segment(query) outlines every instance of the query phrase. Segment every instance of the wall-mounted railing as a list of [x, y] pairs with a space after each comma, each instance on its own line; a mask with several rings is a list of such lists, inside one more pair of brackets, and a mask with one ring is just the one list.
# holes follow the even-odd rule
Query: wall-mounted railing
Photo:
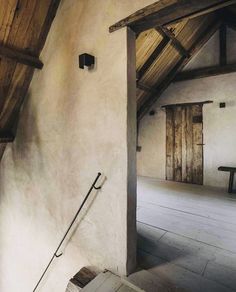
[[55, 258], [59, 258], [64, 253], [58, 253], [65, 240], [67, 236], [74, 224], [83, 207], [92, 191], [94, 189], [98, 190], [102, 188], [100, 187], [102, 186], [96, 187], [96, 184], [101, 175], [101, 173], [98, 173], [94, 181], [89, 190], [82, 203], [74, 217], [71, 223], [68, 228], [59, 244], [54, 253], [51, 259], [45, 269], [35, 287], [33, 290], [33, 292], [35, 292], [39, 286], [47, 272], [53, 262]]

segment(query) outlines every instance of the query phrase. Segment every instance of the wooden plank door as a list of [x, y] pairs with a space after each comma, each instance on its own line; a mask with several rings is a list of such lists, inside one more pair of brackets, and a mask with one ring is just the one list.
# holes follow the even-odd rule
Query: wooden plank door
[[198, 184], [203, 184], [203, 133], [202, 104], [195, 104], [193, 105], [178, 105], [166, 107], [166, 179], [174, 181]]

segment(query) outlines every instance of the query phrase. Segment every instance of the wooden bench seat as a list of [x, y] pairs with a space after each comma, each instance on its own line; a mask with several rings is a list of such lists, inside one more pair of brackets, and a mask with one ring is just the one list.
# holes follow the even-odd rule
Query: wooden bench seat
[[228, 193], [232, 193], [236, 191], [233, 191], [234, 177], [234, 175], [236, 171], [236, 167], [230, 167], [224, 166], [220, 166], [218, 169], [219, 171], [230, 172], [229, 183], [228, 189]]

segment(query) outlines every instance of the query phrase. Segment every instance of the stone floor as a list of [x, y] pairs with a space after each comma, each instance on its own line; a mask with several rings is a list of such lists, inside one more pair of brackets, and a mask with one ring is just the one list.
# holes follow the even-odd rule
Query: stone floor
[[236, 291], [236, 195], [231, 196], [223, 191], [200, 186], [180, 183], [161, 181], [155, 179], [140, 177], [138, 181], [138, 205], [137, 209], [138, 231], [138, 256], [139, 266], [143, 269], [128, 278], [146, 291], [163, 291], [224, 292]]

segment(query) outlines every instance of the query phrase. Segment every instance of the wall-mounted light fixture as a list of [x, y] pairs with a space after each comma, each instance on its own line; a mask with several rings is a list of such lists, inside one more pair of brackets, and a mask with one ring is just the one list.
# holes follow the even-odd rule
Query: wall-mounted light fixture
[[219, 102], [219, 107], [221, 108], [225, 108], [226, 107], [226, 103], [225, 102], [221, 102], [220, 104]]
[[156, 111], [155, 110], [151, 110], [149, 113], [150, 116], [154, 116], [156, 113]]
[[95, 57], [89, 54], [85, 53], [80, 55], [79, 56], [79, 67], [82, 69], [84, 69], [85, 66], [89, 68], [93, 68], [93, 67], [95, 63]]

